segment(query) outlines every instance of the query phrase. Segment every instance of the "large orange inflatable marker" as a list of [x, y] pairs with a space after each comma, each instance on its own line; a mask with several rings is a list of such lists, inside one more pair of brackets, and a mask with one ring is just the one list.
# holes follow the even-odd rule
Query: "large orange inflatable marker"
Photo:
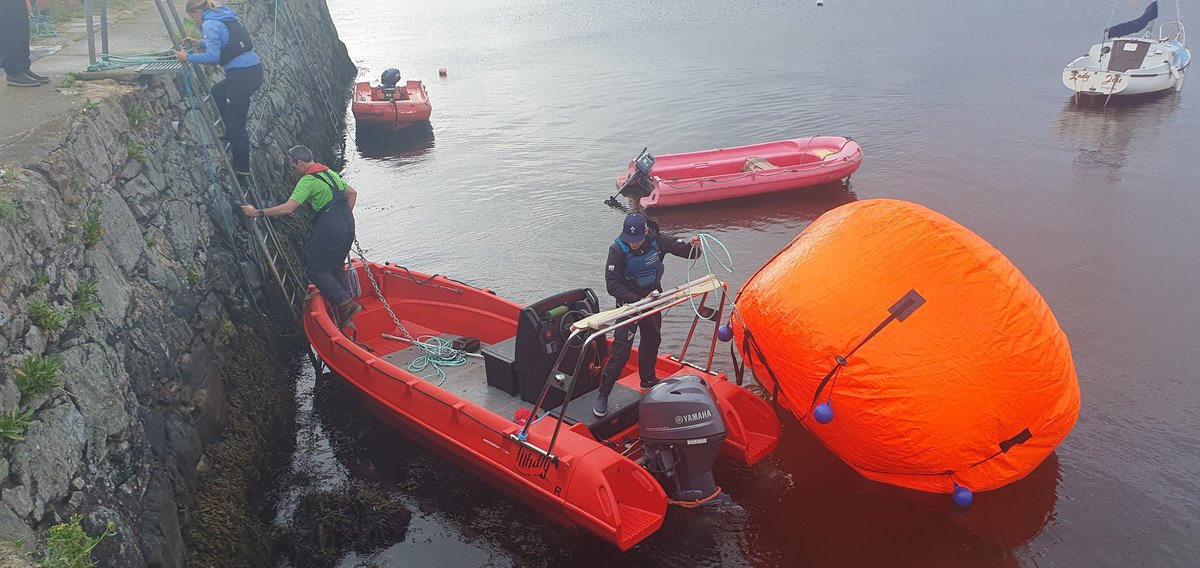
[[735, 341], [758, 380], [823, 443], [866, 478], [925, 491], [953, 493], [958, 504], [970, 504], [971, 492], [997, 488], [1026, 476], [1052, 452], [1074, 426], [1080, 406], [1079, 388], [1067, 338], [1040, 294], [1005, 256], [981, 238], [943, 215], [912, 203], [878, 198], [844, 205], [822, 215], [746, 283], [738, 296], [731, 325]]

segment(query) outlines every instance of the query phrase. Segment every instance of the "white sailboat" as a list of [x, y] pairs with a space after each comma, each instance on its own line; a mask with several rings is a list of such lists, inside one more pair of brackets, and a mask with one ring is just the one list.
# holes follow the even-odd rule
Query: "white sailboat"
[[1105, 31], [1105, 41], [1091, 47], [1088, 54], [1073, 61], [1063, 70], [1063, 83], [1079, 96], [1083, 95], [1104, 97], [1142, 95], [1173, 89], [1178, 92], [1182, 87], [1185, 73], [1190, 61], [1190, 54], [1185, 45], [1185, 30], [1179, 17], [1177, 0], [1177, 15], [1175, 21], [1153, 25], [1158, 18], [1158, 1], [1151, 2], [1141, 17], [1109, 27]]

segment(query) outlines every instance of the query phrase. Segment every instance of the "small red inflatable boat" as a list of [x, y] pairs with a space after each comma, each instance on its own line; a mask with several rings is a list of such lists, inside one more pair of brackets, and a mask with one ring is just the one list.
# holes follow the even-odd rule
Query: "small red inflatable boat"
[[644, 155], [630, 163], [628, 173], [617, 179], [617, 188], [623, 195], [640, 200], [641, 206], [648, 209], [693, 204], [756, 195], [830, 183], [847, 178], [857, 170], [862, 160], [862, 151], [858, 143], [849, 138], [830, 136], [816, 136], [807, 138], [784, 140], [753, 145], [696, 152], [655, 156]]
[[431, 106], [425, 89], [421, 81], [407, 81], [406, 85], [396, 86], [390, 98], [381, 87], [374, 87], [367, 81], [356, 83], [352, 104], [352, 111], [358, 126], [363, 127], [391, 130], [401, 130], [413, 124], [430, 120]]
[[[605, 332], [700, 297], [697, 323], [712, 324], [714, 334], [707, 355], [710, 366], [720, 310], [702, 307], [710, 292], [725, 300], [725, 285], [711, 275], [632, 306], [597, 313], [598, 301], [591, 289], [570, 290], [524, 307], [484, 290], [441, 276], [425, 276], [397, 266], [355, 263], [353, 274], [363, 283], [362, 310], [343, 334], [331, 318], [322, 295], [314, 295], [304, 315], [305, 332], [317, 354], [330, 369], [349, 383], [368, 409], [399, 430], [559, 522], [583, 528], [621, 549], [628, 549], [658, 530], [670, 505], [716, 507], [731, 500], [716, 486], [710, 470], [719, 455], [749, 465], [764, 458], [777, 444], [781, 425], [768, 402], [728, 380], [726, 375], [683, 360], [691, 334], [678, 358], [662, 354], [655, 365], [661, 383], [648, 390], [640, 388], [635, 352], [610, 396], [607, 415], [597, 418], [592, 407], [608, 347]], [[466, 356], [445, 366], [415, 371], [434, 344], [459, 346]]]

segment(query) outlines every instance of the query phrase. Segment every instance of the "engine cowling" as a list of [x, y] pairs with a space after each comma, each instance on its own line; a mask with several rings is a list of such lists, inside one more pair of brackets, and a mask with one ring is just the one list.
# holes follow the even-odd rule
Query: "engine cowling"
[[712, 469], [727, 431], [714, 397], [707, 383], [699, 376], [687, 375], [666, 379], [648, 391], [641, 400], [639, 411], [639, 434], [644, 450], [643, 466], [655, 475], [674, 501], [693, 502], [708, 499], [718, 491], [712, 475]]

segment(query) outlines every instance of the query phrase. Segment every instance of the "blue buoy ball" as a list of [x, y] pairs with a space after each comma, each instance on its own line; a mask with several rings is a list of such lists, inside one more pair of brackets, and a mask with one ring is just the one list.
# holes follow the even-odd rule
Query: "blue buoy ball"
[[817, 405], [813, 411], [813, 415], [816, 421], [821, 424], [827, 424], [833, 420], [834, 416], [834, 412], [831, 404], [827, 402]]
[[722, 326], [717, 328], [717, 339], [719, 339], [723, 342], [727, 342], [731, 339], [733, 339], [733, 328], [728, 325], [730, 324], [726, 324]]
[[965, 487], [955, 485], [955, 488], [952, 495], [953, 502], [956, 506], [965, 508], [970, 507], [973, 502], [973, 492]]

